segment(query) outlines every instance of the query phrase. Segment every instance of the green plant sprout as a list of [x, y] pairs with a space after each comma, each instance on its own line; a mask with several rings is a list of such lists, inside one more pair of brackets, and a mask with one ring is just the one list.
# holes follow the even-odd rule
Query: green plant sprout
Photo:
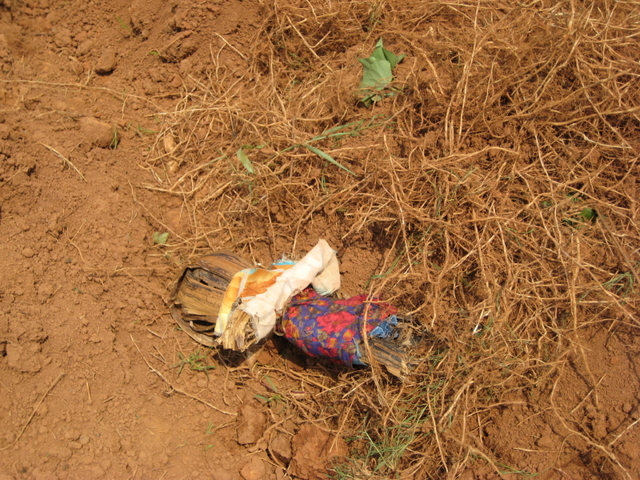
[[205, 434], [209, 435], [214, 433], [217, 427], [212, 423], [214, 422], [209, 421], [206, 429]]
[[119, 145], [120, 139], [118, 134], [118, 130], [116, 126], [114, 126], [113, 129], [113, 138], [109, 148], [113, 150], [117, 149], [118, 145]]
[[273, 403], [278, 403], [284, 401], [284, 397], [280, 394], [278, 389], [269, 376], [265, 375], [263, 378], [262, 385], [269, 389], [273, 394], [266, 396], [258, 394], [255, 394], [254, 397], [268, 404]]
[[[635, 278], [633, 272], [624, 272], [614, 276], [609, 280], [603, 283], [603, 285], [607, 290], [612, 291], [623, 297], [627, 297], [630, 293], [635, 293]], [[640, 267], [640, 262], [636, 263], [636, 267]]]
[[119, 25], [121, 28], [129, 33], [132, 33], [132, 29], [130, 25], [123, 21], [120, 17], [116, 17], [116, 20]]
[[382, 39], [379, 39], [370, 57], [358, 60], [363, 66], [363, 77], [359, 87], [360, 92], [365, 95], [361, 100], [363, 104], [368, 107], [384, 98], [396, 95], [399, 90], [393, 89], [385, 92], [393, 80], [393, 71], [399, 62], [403, 60], [406, 54], [397, 55], [384, 48]]
[[399, 253], [396, 257], [388, 269], [384, 273], [372, 275], [368, 280], [365, 286], [365, 289], [368, 289], [370, 284], [372, 280], [382, 279], [385, 278], [391, 274], [397, 266], [403, 255], [403, 253]]
[[[424, 437], [433, 434], [425, 431], [423, 427], [430, 417], [432, 411], [436, 414], [439, 410], [439, 399], [443, 391], [444, 381], [437, 381], [429, 385], [422, 387], [414, 394], [399, 401], [394, 408], [397, 420], [393, 424], [382, 426], [377, 423], [376, 419], [366, 417], [359, 432], [346, 441], [361, 443], [360, 453], [351, 457], [344, 463], [335, 466], [332, 473], [334, 479], [362, 478], [360, 474], [365, 470], [374, 474], [376, 478], [393, 478], [392, 474], [396, 472], [406, 453], [411, 451], [412, 444]], [[432, 369], [437, 365], [439, 358], [435, 355]]]
[[178, 352], [179, 360], [177, 363], [172, 366], [172, 368], [179, 368], [178, 375], [180, 375], [184, 369], [185, 365], [188, 365], [192, 371], [208, 373], [208, 370], [215, 369], [216, 367], [212, 365], [208, 365], [204, 362], [207, 357], [208, 356], [199, 349], [186, 358], [181, 352]]
[[169, 237], [169, 233], [167, 232], [154, 232], [152, 236], [153, 242], [154, 244], [159, 245], [166, 245], [167, 242]]
[[237, 157], [249, 174], [255, 174], [255, 170], [250, 160], [244, 151], [242, 147], [237, 151]]
[[153, 130], [148, 129], [143, 127], [139, 124], [137, 124], [136, 132], [139, 136], [148, 135], [154, 135], [158, 134], [158, 132]]
[[[270, 162], [282, 154], [297, 148], [303, 147], [315, 154], [324, 160], [336, 166], [354, 176], [356, 175], [353, 171], [338, 162], [331, 155], [316, 147], [309, 144], [328, 139], [338, 140], [344, 138], [359, 136], [365, 130], [384, 125], [381, 123], [374, 123], [378, 116], [375, 116], [367, 122], [363, 120], [356, 121], [330, 128], [318, 135], [303, 143], [294, 144], [279, 151], [266, 162]], [[250, 159], [244, 149], [260, 149], [267, 145], [250, 146], [252, 145], [244, 145], [235, 153], [238, 159], [249, 174], [255, 174], [255, 169]]]

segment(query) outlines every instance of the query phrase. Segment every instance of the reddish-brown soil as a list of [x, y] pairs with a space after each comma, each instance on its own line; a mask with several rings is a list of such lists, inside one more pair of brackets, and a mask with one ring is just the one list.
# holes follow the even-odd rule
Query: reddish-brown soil
[[[3, 245], [0, 263], [0, 479], [244, 479], [321, 478], [332, 456], [348, 457], [358, 442], [344, 442], [355, 431], [338, 410], [331, 423], [315, 417], [313, 407], [325, 412], [333, 387], [341, 391], [341, 405], [349, 405], [349, 391], [368, 376], [307, 361], [275, 339], [248, 363], [218, 356], [176, 329], [165, 304], [171, 284], [189, 257], [188, 250], [175, 258], [152, 240], [155, 231], [169, 231], [180, 239], [190, 236], [188, 212], [180, 199], [142, 186], [161, 186], [146, 160], [157, 151], [166, 112], [174, 112], [189, 78], [205, 79], [213, 50], [224, 39], [240, 51], [246, 49], [264, 15], [264, 2], [253, 0], [163, 2], [159, 0], [94, 0], [83, 2], [55, 2], [51, 0], [0, 0], [0, 236]], [[541, 392], [504, 394], [479, 425], [458, 426], [462, 441], [469, 440], [477, 450], [459, 450], [460, 459], [448, 459], [451, 478], [512, 478], [526, 471], [545, 479], [620, 478], [640, 478], [639, 336], [632, 327], [607, 323], [605, 318], [567, 336], [575, 345], [572, 355], [552, 360], [563, 366]], [[282, 240], [254, 244], [243, 253], [267, 263], [282, 253], [302, 253], [321, 235], [339, 249], [347, 294], [357, 294], [387, 259], [371, 238], [348, 238], [345, 224], [318, 219], [294, 250]], [[239, 79], [248, 63], [228, 47], [219, 60], [229, 74]], [[445, 478], [447, 469], [430, 473], [415, 469], [415, 478]], [[483, 448], [493, 454], [494, 467], [480, 458], [468, 459]], [[472, 379], [451, 402], [459, 408]], [[213, 247], [225, 247], [226, 239], [209, 241]], [[348, 72], [357, 85], [356, 63]], [[291, 393], [286, 401], [279, 397], [281, 389]]]

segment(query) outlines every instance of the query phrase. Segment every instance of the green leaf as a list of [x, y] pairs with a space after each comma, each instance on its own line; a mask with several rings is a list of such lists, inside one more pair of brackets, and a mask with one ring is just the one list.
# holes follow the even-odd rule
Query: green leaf
[[405, 58], [406, 54], [396, 55], [392, 52], [383, 48], [383, 42], [381, 38], [376, 45], [376, 48], [380, 48], [383, 54], [385, 59], [390, 63], [392, 69], [394, 69], [397, 65], [399, 63]]
[[160, 245], [164, 245], [166, 244], [168, 240], [169, 234], [168, 232], [160, 233], [162, 232], [154, 232], [153, 235], [153, 240], [154, 244]]
[[239, 160], [248, 172], [250, 174], [255, 174], [255, 171], [250, 160], [241, 147], [237, 152], [237, 156]]
[[380, 100], [385, 96], [394, 95], [394, 91], [384, 95], [368, 92], [367, 90], [372, 90], [380, 91], [387, 87], [393, 80], [393, 75], [392, 71], [405, 56], [405, 54], [397, 55], [383, 48], [383, 41], [381, 38], [376, 44], [371, 56], [367, 58], [359, 59], [359, 61], [363, 66], [363, 76], [359, 88], [365, 91], [365, 97], [361, 100], [367, 105]]
[[579, 216], [583, 218], [588, 221], [592, 221], [593, 220], [597, 217], [597, 213], [595, 209], [589, 208], [585, 208], [580, 212]]
[[393, 79], [391, 64], [385, 59], [376, 59], [373, 56], [365, 59], [358, 59], [363, 66], [363, 77], [360, 86], [361, 89], [370, 88], [374, 88], [379, 90], [387, 86]]
[[302, 146], [329, 162], [333, 164], [346, 171], [355, 177], [355, 173], [346, 167], [337, 162], [335, 159], [325, 152], [315, 147], [311, 146], [307, 144], [303, 144]]

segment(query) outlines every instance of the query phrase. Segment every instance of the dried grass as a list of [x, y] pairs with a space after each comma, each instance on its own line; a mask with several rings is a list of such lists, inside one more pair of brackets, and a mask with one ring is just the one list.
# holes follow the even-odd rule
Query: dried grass
[[[483, 442], [483, 427], [493, 411], [522, 398], [551, 410], [568, 429], [587, 437], [581, 426], [554, 406], [553, 393], [568, 360], [586, 355], [576, 333], [596, 324], [638, 329], [638, 297], [631, 283], [638, 278], [638, 142], [640, 98], [638, 29], [640, 9], [635, 2], [524, 2], [433, 3], [408, 0], [375, 2], [263, 1], [263, 21], [250, 48], [243, 50], [221, 40], [211, 46], [211, 68], [203, 78], [191, 78], [174, 112], [168, 112], [148, 166], [159, 182], [147, 187], [181, 197], [190, 220], [190, 232], [174, 248], [188, 254], [229, 246], [250, 255], [268, 248], [272, 256], [295, 254], [327, 233], [340, 246], [360, 245], [380, 257], [380, 274], [370, 282], [370, 292], [384, 296], [417, 318], [441, 340], [420, 353], [412, 384], [398, 385], [382, 375], [359, 372], [336, 374], [295, 373], [322, 401], [291, 401], [301, 417], [353, 438], [354, 462], [337, 470], [338, 478], [452, 478], [481, 458], [500, 472], [507, 461]], [[397, 85], [404, 93], [365, 110], [354, 94], [360, 70], [355, 58], [366, 56], [378, 37], [407, 60], [397, 68]], [[587, 447], [609, 474], [631, 478], [609, 445], [587, 438]], [[326, 130], [353, 122], [348, 135], [317, 140], [314, 145], [357, 174], [353, 177], [301, 146]], [[234, 154], [243, 146], [257, 173], [249, 174]], [[175, 150], [162, 148], [167, 137], [175, 139]], [[596, 210], [597, 219], [584, 218], [585, 209]], [[588, 378], [597, 399], [598, 380]], [[236, 68], [222, 58], [238, 60]]]

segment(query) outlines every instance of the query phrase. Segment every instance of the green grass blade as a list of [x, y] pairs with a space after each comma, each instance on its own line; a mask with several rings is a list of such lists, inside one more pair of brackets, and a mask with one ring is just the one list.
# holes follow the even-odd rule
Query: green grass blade
[[357, 176], [354, 172], [339, 163], [332, 157], [325, 152], [315, 147], [311, 146], [307, 144], [302, 144], [302, 146], [329, 162], [342, 169], [354, 176]]
[[254, 169], [250, 160], [241, 147], [237, 152], [237, 157], [248, 172], [250, 174], [255, 174], [255, 169]]
[[307, 142], [309, 143], [329, 138], [331, 138], [335, 139], [347, 136], [355, 136], [359, 135], [359, 131], [350, 131], [346, 132], [338, 132], [327, 135], [323, 134], [313, 138]]
[[[356, 125], [359, 126], [363, 123], [363, 120], [360, 120], [352, 122], [342, 125], [340, 125], [336, 126], [324, 131], [321, 135], [329, 136], [330, 135], [339, 131]], [[359, 129], [355, 129], [352, 131], [356, 131]]]

